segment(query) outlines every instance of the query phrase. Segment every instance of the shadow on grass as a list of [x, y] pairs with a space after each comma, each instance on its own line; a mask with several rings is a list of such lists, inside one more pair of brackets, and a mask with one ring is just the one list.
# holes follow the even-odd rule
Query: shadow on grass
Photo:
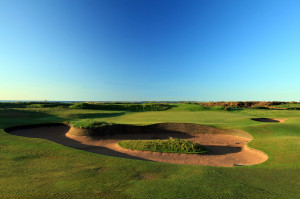
[[20, 125], [33, 124], [45, 123], [45, 122], [49, 123], [50, 122], [61, 122], [65, 120], [65, 118], [63, 118], [43, 112], [29, 110], [25, 110], [5, 109], [0, 109], [0, 128], [6, 128], [12, 126]]
[[81, 119], [98, 118], [103, 118], [114, 117], [118, 117], [126, 114], [124, 113], [126, 112], [117, 112], [115, 113], [89, 113], [75, 114], [71, 114], [70, 113], [69, 118], [76, 119]]
[[210, 149], [210, 152], [203, 154], [206, 155], [224, 155], [233, 153], [237, 153], [241, 151], [243, 149], [240, 147], [222, 146], [206, 145], [202, 145], [204, 148], [209, 149]]
[[[49, 140], [65, 146], [90, 152], [108, 156], [118, 157], [138, 160], [142, 160], [151, 161], [151, 160], [124, 153], [102, 146], [87, 145], [73, 139], [66, 137], [66, 133], [70, 130], [70, 126], [59, 123], [54, 124], [45, 124], [25, 126], [19, 126], [5, 129], [6, 132], [13, 135], [29, 137], [34, 138], [40, 138]], [[183, 137], [187, 138], [191, 136], [184, 133], [171, 131], [161, 131], [157, 134], [153, 132], [155, 126], [150, 125], [150, 129], [141, 128], [135, 129], [135, 132], [129, 131], [134, 134], [128, 134], [129, 132], [125, 130], [122, 134], [118, 133], [118, 139], [148, 139], [157, 139], [167, 138], [171, 134], [175, 133], [175, 137]], [[230, 146], [201, 145], [205, 148], [209, 149], [210, 152], [203, 154], [198, 154], [201, 155], [209, 156], [214, 155], [224, 155], [232, 153], [237, 153], [241, 151], [241, 147]], [[127, 130], [133, 130], [131, 125]], [[141, 134], [141, 130], [145, 131]], [[158, 137], [152, 137], [156, 135]], [[135, 136], [139, 135], [138, 138]], [[128, 128], [128, 126], [124, 127]], [[108, 132], [112, 133], [111, 131]]]
[[279, 123], [280, 121], [275, 119], [267, 118], [251, 118], [251, 120], [259, 122], [275, 123]]
[[118, 139], [133, 140], [137, 140], [144, 139], [142, 140], [165, 139], [169, 139], [170, 137], [184, 139], [193, 138], [194, 136], [188, 133], [176, 130], [166, 129], [160, 128], [155, 124], [143, 126], [132, 125], [126, 124], [114, 124], [110, 125], [88, 129], [79, 129], [76, 131], [71, 131], [71, 134], [78, 136], [82, 136], [82, 135], [90, 137], [93, 140], [109, 139], [112, 140]]
[[22, 127], [22, 126], [5, 129], [6, 132], [13, 135], [28, 137], [35, 138], [40, 138], [49, 140], [65, 146], [90, 152], [108, 156], [118, 157], [139, 160], [144, 160], [151, 161], [146, 159], [130, 155], [116, 151], [113, 150], [105, 147], [99, 146], [87, 145], [83, 144], [80, 142], [69, 138], [64, 135], [69, 131], [70, 127], [66, 125], [57, 123], [58, 124], [52, 124], [36, 125], [36, 127], [34, 127], [34, 125], [26, 127], [26, 126]]

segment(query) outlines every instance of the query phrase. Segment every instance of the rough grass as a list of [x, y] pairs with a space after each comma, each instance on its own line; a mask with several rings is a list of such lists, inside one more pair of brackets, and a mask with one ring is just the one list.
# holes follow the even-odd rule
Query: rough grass
[[209, 152], [199, 144], [197, 143], [192, 143], [192, 142], [181, 139], [173, 138], [171, 138], [167, 140], [129, 140], [120, 141], [118, 144], [122, 147], [128, 149], [136, 150], [151, 151], [156, 152], [177, 153], [202, 153]]
[[294, 109], [300, 109], [300, 103], [287, 103], [285, 104], [275, 105], [272, 107], [279, 108], [284, 108], [293, 110]]
[[159, 103], [113, 103], [76, 103], [72, 105], [68, 108], [80, 109], [84, 109], [103, 110], [118, 110], [137, 111], [161, 111], [166, 110], [172, 107], [173, 106], [169, 104]]
[[223, 106], [217, 106], [211, 107], [203, 105], [196, 103], [190, 103], [192, 104], [186, 103], [176, 103], [178, 104], [174, 104], [172, 109], [169, 110], [174, 111], [210, 111], [225, 110], [225, 107]]
[[0, 102], [0, 108], [46, 108], [51, 107], [64, 108], [69, 107], [72, 103], [53, 102]]

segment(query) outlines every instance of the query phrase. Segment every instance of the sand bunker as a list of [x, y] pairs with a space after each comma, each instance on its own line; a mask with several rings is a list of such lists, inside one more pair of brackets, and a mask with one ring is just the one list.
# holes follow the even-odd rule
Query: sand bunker
[[250, 119], [256, 121], [260, 122], [264, 122], [277, 123], [283, 123], [287, 120], [286, 119], [282, 118], [281, 119], [277, 118], [273, 119], [275, 118], [252, 118]]
[[[228, 167], [244, 165], [254, 165], [259, 164], [267, 160], [268, 156], [264, 153], [258, 150], [250, 148], [246, 145], [253, 139], [249, 133], [238, 130], [224, 130], [202, 125], [186, 123], [163, 123], [145, 126], [120, 125], [98, 128], [93, 130], [79, 129], [62, 124], [53, 124], [17, 127], [5, 129], [8, 133], [22, 136], [47, 139], [69, 147], [88, 151], [105, 155], [133, 159], [179, 164], [217, 166]], [[200, 144], [211, 151], [204, 154], [188, 154], [166, 153], [133, 150], [121, 148], [117, 143], [122, 140], [135, 139], [168, 139], [169, 137], [180, 138]]]

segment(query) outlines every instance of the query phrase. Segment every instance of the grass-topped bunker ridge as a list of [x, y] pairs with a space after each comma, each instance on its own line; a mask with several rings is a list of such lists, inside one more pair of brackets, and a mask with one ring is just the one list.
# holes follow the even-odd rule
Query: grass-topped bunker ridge
[[255, 150], [247, 146], [247, 143], [251, 141], [252, 137], [249, 133], [238, 130], [228, 130], [220, 129], [208, 126], [190, 123], [160, 123], [149, 125], [141, 125], [117, 124], [108, 122], [88, 120], [83, 120], [79, 121], [72, 121], [65, 124], [51, 126], [48, 125], [9, 131], [9, 133], [22, 136], [44, 138], [71, 147], [105, 155], [133, 159], [179, 164], [216, 166], [229, 167], [240, 165], [252, 165], [259, 164], [268, 159], [267, 155], [261, 151]]

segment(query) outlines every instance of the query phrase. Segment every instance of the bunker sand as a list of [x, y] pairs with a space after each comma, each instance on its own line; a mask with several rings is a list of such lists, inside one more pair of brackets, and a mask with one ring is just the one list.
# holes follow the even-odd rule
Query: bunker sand
[[[105, 130], [103, 135], [103, 129], [101, 136], [78, 136], [87, 132], [79, 132], [86, 130], [79, 129], [62, 124], [50, 125], [41, 125], [34, 127], [29, 127], [25, 128], [19, 127], [6, 130], [8, 133], [27, 137], [42, 138], [70, 147], [104, 155], [118, 157], [133, 159], [168, 163], [192, 165], [201, 165], [212, 166], [229, 167], [245, 165], [254, 165], [259, 164], [267, 160], [268, 156], [264, 153], [258, 150], [250, 148], [246, 145], [253, 139], [249, 133], [238, 130], [224, 130], [202, 125], [185, 123], [164, 123], [141, 127], [127, 128], [123, 128], [111, 130]], [[200, 144], [212, 151], [202, 154], [191, 154], [165, 153], [124, 149], [118, 145], [118, 141], [133, 139], [166, 139], [169, 137], [173, 137], [185, 139]]]

